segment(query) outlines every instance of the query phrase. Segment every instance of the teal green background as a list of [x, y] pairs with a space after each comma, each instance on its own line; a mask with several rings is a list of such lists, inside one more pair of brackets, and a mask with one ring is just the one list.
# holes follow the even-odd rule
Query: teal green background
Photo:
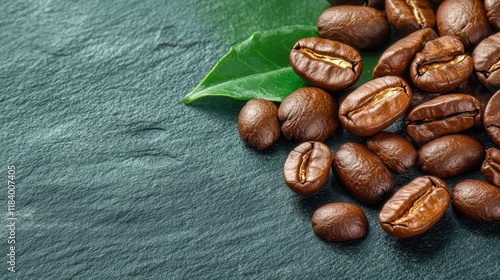
[[[357, 202], [340, 187], [332, 174], [323, 190], [309, 196], [297, 196], [285, 186], [281, 172], [286, 157], [296, 144], [280, 139], [269, 151], [257, 152], [244, 146], [237, 133], [237, 115], [244, 102], [222, 98], [200, 100], [188, 106], [181, 102], [182, 97], [194, 88], [233, 44], [245, 39], [256, 30], [273, 28], [289, 24], [314, 24], [319, 13], [329, 5], [326, 1], [236, 1], [228, 0], [206, 1], [185, 0], [145, 1], [82, 1], [0, 1], [0, 183], [0, 208], [3, 215], [0, 237], [0, 275], [2, 279], [472, 279], [500, 279], [500, 224], [479, 224], [461, 218], [450, 207], [441, 221], [425, 234], [411, 239], [401, 240], [390, 237], [382, 231], [376, 219], [381, 205], [368, 207]], [[362, 241], [343, 243], [324, 243], [313, 234], [310, 224], [312, 213], [321, 205], [335, 200], [360, 204], [369, 219], [369, 232]], [[16, 165], [16, 274], [7, 272], [7, 165]], [[362, 141], [339, 128], [327, 142], [333, 152], [344, 141]], [[408, 173], [396, 176], [397, 189], [420, 174], [417, 168]], [[483, 178], [479, 171], [446, 181], [451, 187], [462, 178]], [[467, 133], [477, 136], [488, 148], [493, 145], [482, 132], [473, 130]], [[401, 133], [401, 120], [389, 129]]]

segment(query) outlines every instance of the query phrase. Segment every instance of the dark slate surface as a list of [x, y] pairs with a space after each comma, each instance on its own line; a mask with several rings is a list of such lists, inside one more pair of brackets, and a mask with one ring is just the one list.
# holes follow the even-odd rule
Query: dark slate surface
[[[240, 141], [236, 126], [237, 115], [244, 102], [220, 98], [202, 100], [189, 107], [180, 103], [182, 96], [194, 88], [232, 44], [244, 39], [263, 22], [258, 22], [244, 35], [238, 25], [238, 8], [246, 8], [246, 3], [234, 1], [235, 13], [218, 14], [220, 1], [54, 1], [1, 1], [0, 6], [1, 147], [0, 152], [2, 193], [1, 268], [2, 279], [353, 279], [500, 279], [500, 228], [498, 223], [487, 225], [470, 222], [456, 215], [450, 207], [441, 221], [426, 234], [407, 240], [399, 240], [384, 234], [377, 222], [378, 207], [361, 206], [369, 218], [369, 233], [363, 241], [338, 244], [325, 243], [314, 236], [310, 226], [310, 217], [316, 208], [327, 202], [344, 201], [360, 204], [341, 189], [331, 174], [326, 187], [314, 195], [302, 197], [291, 192], [283, 183], [281, 169], [287, 154], [296, 145], [281, 140], [269, 151], [259, 152], [246, 148]], [[7, 165], [16, 165], [16, 273], [7, 272]], [[333, 151], [345, 140], [361, 141], [339, 129], [328, 142]], [[293, 20], [293, 12], [277, 13], [274, 27]], [[421, 173], [414, 171], [396, 177], [398, 188]], [[483, 178], [478, 171], [447, 182], [452, 186], [465, 177]], [[484, 135], [473, 131], [488, 146], [492, 145]]]

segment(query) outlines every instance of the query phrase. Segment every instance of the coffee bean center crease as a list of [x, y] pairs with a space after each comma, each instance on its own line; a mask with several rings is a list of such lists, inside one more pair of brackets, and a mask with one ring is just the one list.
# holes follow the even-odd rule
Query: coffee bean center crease
[[351, 111], [347, 114], [347, 117], [350, 118], [355, 114], [363, 111], [367, 108], [383, 100], [400, 93], [406, 94], [406, 93], [403, 87], [392, 87], [383, 90], [376, 94], [368, 103], [363, 106], [358, 108]]
[[462, 55], [453, 56], [451, 59], [443, 61], [437, 62], [433, 62], [426, 64], [421, 65], [418, 70], [419, 74], [422, 75], [428, 71], [433, 69], [437, 69], [447, 65], [451, 65], [460, 63], [465, 60], [467, 56], [466, 54], [462, 54]]
[[416, 3], [415, 2], [411, 0], [407, 0], [406, 2], [410, 7], [411, 8], [416, 19], [420, 27], [423, 28], [425, 24], [422, 19], [423, 17], [420, 12], [419, 8], [418, 8]]
[[491, 66], [486, 72], [487, 72], [486, 74], [488, 75], [497, 70], [500, 69], [500, 60], [498, 61]]
[[307, 174], [307, 168], [309, 167], [310, 163], [310, 157], [312, 153], [313, 150], [310, 150], [310, 151], [304, 154], [301, 158], [300, 168], [299, 173], [299, 177], [300, 183], [302, 183], [306, 182]]
[[298, 51], [313, 59], [325, 62], [338, 67], [345, 69], [350, 68], [348, 69], [353, 69], [352, 63], [349, 62], [341, 58], [333, 57], [317, 53], [309, 49], [305, 48], [299, 48]]
[[452, 114], [446, 115], [441, 117], [429, 118], [418, 120], [411, 120], [407, 122], [407, 125], [417, 125], [429, 122], [433, 122], [443, 120], [459, 116], [459, 117], [470, 118], [474, 118], [478, 115], [480, 111], [478, 110], [472, 110], [474, 111], [463, 112], [459, 112]]
[[490, 167], [498, 172], [500, 172], [500, 164], [499, 164], [495, 162], [490, 158], [487, 158], [487, 161]]
[[391, 226], [399, 226], [406, 221], [419, 209], [422, 204], [431, 193], [437, 188], [434, 184], [433, 186], [428, 189], [420, 198], [418, 198], [410, 209], [404, 213], [402, 217], [390, 223]]

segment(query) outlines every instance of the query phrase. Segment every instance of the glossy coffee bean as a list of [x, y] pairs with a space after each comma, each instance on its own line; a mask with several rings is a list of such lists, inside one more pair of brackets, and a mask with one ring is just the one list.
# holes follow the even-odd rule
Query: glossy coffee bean
[[330, 203], [322, 206], [315, 211], [311, 220], [313, 231], [315, 235], [326, 241], [333, 241], [338, 242], [354, 240], [362, 238], [366, 235], [368, 228], [368, 222], [365, 214], [361, 208], [353, 204], [340, 202], [336, 203]]
[[489, 222], [500, 221], [500, 188], [483, 181], [470, 179], [461, 182], [454, 186], [452, 195], [453, 197], [452, 205], [457, 212], [466, 217], [472, 220], [480, 222]]
[[328, 0], [328, 1], [332, 6], [347, 5], [355, 5], [372, 7], [378, 9], [383, 9], [384, 7], [384, 0]]
[[430, 4], [425, 0], [385, 0], [385, 9], [387, 17], [390, 23], [396, 30], [399, 34], [407, 35], [419, 30], [426, 28], [434, 28], [436, 23], [435, 14]]
[[383, 131], [367, 139], [367, 148], [380, 158], [389, 168], [391, 170], [398, 173], [403, 173], [408, 171], [415, 165], [417, 158], [417, 152], [414, 146], [410, 142], [400, 135], [393, 133]]
[[498, 146], [500, 146], [500, 90], [498, 90], [490, 99], [484, 111], [483, 123], [485, 128], [488, 135], [494, 143]]
[[478, 80], [486, 86], [486, 87], [496, 89], [500, 89], [500, 32], [499, 32], [483, 40], [477, 45], [472, 54], [472, 58], [474, 63], [474, 72]]
[[402, 187], [386, 202], [381, 211], [378, 219], [382, 229], [391, 235], [400, 238], [406, 238], [415, 236], [423, 233], [429, 229], [441, 219], [449, 205], [450, 201], [450, 192], [445, 182], [436, 177], [430, 176], [423, 176], [415, 179], [408, 184]]
[[310, 194], [322, 188], [328, 178], [330, 168], [332, 161], [332, 154], [328, 146], [320, 142], [312, 142], [305, 142], [299, 145], [292, 151], [290, 153], [285, 161], [283, 174], [286, 185], [296, 193], [304, 195]]
[[484, 155], [484, 149], [481, 143], [476, 139], [466, 135], [458, 134], [453, 134], [449, 135], [443, 136], [429, 142], [420, 148], [419, 153], [419, 161], [421, 165], [421, 169], [424, 173], [442, 178], [446, 178], [453, 177], [472, 170], [481, 165]]
[[434, 139], [443, 135], [451, 134], [466, 130], [476, 125], [481, 119], [482, 113], [482, 109], [480, 101], [472, 95], [455, 93], [442, 95], [419, 105], [409, 112], [405, 120], [406, 134], [413, 140], [417, 142], [425, 142]]
[[345, 44], [335, 41], [319, 38], [305, 38], [298, 41], [294, 46], [290, 54], [290, 63], [296, 74], [311, 84], [324, 89], [334, 91], [342, 90], [354, 84], [359, 78], [362, 72], [363, 66], [362, 59], [359, 53], [353, 48]]
[[339, 107], [339, 118], [342, 125], [351, 133], [358, 136], [367, 136], [374, 135], [390, 125], [402, 115], [410, 105], [412, 97], [412, 91], [406, 82], [401, 78], [394, 76], [385, 76], [370, 81], [362, 85], [347, 96], [341, 103]]
[[356, 48], [363, 49], [372, 49], [380, 46], [388, 41], [390, 34], [390, 26], [384, 14], [380, 11], [374, 8], [364, 6], [346, 5], [341, 5], [329, 8], [321, 14], [317, 22], [317, 26], [319, 33], [319, 37], [338, 41]]
[[478, 44], [482, 40], [490, 35], [492, 31], [487, 18], [483, 3], [481, 0], [454, 0], [452, 1], [444, 1], [439, 7], [436, 13], [436, 19], [438, 32], [440, 36], [449, 35], [453, 35], [458, 37], [467, 49]]
[[454, 36], [443, 36], [427, 42], [422, 50], [416, 54], [414, 59], [410, 67], [410, 76], [414, 84], [422, 90], [430, 92], [444, 92], [449, 91], [457, 87], [469, 78], [473, 70], [473, 62], [471, 57], [464, 52], [464, 47], [460, 40]]
[[481, 169], [481, 171], [487, 180], [493, 184], [499, 187], [500, 187], [500, 149], [498, 149], [493, 147], [486, 150], [485, 157]]
[[374, 204], [382, 201], [393, 192], [394, 184], [394, 179], [392, 174], [382, 161], [373, 153], [364, 146], [360, 144], [351, 142], [347, 142], [340, 146], [333, 156], [332, 169], [337, 179], [351, 195], [360, 201], [367, 204]]
[[487, 17], [491, 25], [496, 28], [497, 31], [500, 31], [500, 0], [484, 0], [484, 4], [486, 13], [487, 13]]
[[437, 38], [436, 32], [430, 28], [426, 28], [415, 32], [399, 40], [393, 44], [383, 52], [378, 62], [373, 71], [373, 77], [375, 78], [384, 76], [393, 75], [403, 77], [408, 70], [410, 64], [414, 58], [415, 54], [422, 49], [426, 42]]
[[238, 118], [238, 128], [240, 136], [244, 143], [253, 148], [260, 150], [264, 150], [269, 148], [277, 141], [280, 136], [280, 124], [278, 118], [278, 107], [272, 102], [262, 99], [255, 99], [247, 102], [240, 111]]
[[284, 99], [279, 107], [278, 113], [278, 117], [282, 124], [281, 129], [282, 133], [287, 140], [300, 142], [307, 141], [316, 141], [323, 142], [330, 137], [339, 124], [337, 112], [338, 112], [336, 103], [330, 95], [325, 91], [319, 88], [313, 87], [307, 87], [296, 90]]

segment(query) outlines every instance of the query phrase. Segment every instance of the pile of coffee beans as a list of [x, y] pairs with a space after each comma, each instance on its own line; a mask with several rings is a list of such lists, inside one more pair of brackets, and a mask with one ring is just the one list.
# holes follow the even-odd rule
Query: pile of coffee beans
[[[368, 0], [329, 0], [332, 5], [319, 16], [317, 23], [320, 38], [303, 38], [294, 45], [290, 54], [291, 68], [310, 85], [290, 94], [278, 105], [266, 100], [251, 100], [242, 109], [238, 118], [238, 127], [241, 138], [248, 146], [260, 150], [269, 149], [281, 136], [298, 144], [285, 161], [283, 174], [286, 185], [297, 194], [310, 195], [325, 186], [331, 170], [338, 182], [359, 202], [366, 205], [382, 204], [378, 219], [382, 229], [390, 235], [401, 238], [413, 237], [426, 231], [438, 222], [451, 204], [458, 213], [471, 220], [481, 222], [500, 222], [500, 113], [500, 0]], [[337, 202], [320, 206], [312, 216], [312, 227], [315, 234], [326, 241], [342, 241], [359, 239], [365, 236], [368, 226], [366, 215], [360, 207], [351, 203]], [[351, 88], [359, 79], [363, 70], [363, 61], [360, 52], [382, 48], [387, 45], [373, 71], [373, 79], [357, 88]], [[364, 139], [363, 143], [345, 142], [334, 153], [325, 143], [340, 125], [349, 133]], [[450, 188], [443, 180], [480, 168], [486, 180], [467, 179]], [[425, 175], [417, 177], [395, 191], [394, 175], [407, 172], [418, 167]], [[497, 147], [486, 148], [476, 139], [463, 133], [471, 129], [485, 129], [487, 135]], [[405, 131], [400, 135], [385, 130], [396, 122], [402, 122]]]

